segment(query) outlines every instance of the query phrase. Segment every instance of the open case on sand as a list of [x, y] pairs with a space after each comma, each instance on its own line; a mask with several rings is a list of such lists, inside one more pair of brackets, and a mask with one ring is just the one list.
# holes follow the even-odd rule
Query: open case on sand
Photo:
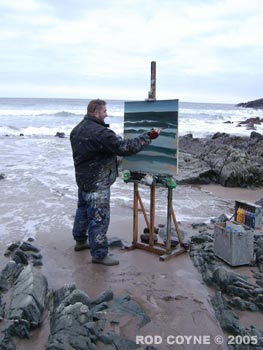
[[254, 204], [241, 201], [235, 201], [234, 215], [233, 216], [235, 221], [229, 221], [215, 225], [214, 234], [214, 254], [232, 266], [248, 265], [253, 262], [254, 248], [254, 232], [262, 229], [262, 207]]
[[247, 226], [234, 222], [226, 221], [228, 222], [217, 224], [215, 225], [214, 236], [214, 251], [215, 255], [223, 260], [232, 266], [236, 266], [247, 265], [251, 264], [253, 260], [254, 250], [254, 235], [253, 231]]

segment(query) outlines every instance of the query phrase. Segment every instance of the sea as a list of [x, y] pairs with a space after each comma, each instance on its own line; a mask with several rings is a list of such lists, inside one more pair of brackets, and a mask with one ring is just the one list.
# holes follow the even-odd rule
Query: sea
[[[36, 98], [0, 98], [0, 182], [1, 190], [0, 213], [0, 243], [10, 242], [16, 239], [24, 239], [38, 235], [53, 234], [59, 230], [71, 235], [77, 200], [77, 190], [69, 138], [70, 132], [75, 125], [81, 121], [86, 112], [88, 99]], [[179, 102], [179, 135], [191, 134], [195, 137], [203, 137], [210, 136], [217, 132], [225, 132], [230, 134], [248, 136], [252, 133], [243, 126], [237, 126], [240, 122], [252, 117], [258, 117], [263, 118], [263, 111], [238, 107], [230, 104], [222, 104]], [[216, 198], [209, 192], [201, 193], [199, 188], [192, 186], [178, 186], [174, 191], [173, 202], [178, 221], [199, 222], [205, 222], [223, 213], [230, 214], [232, 204]], [[126, 184], [120, 176], [111, 188], [111, 207], [113, 214], [112, 219], [122, 216], [132, 217], [133, 197], [133, 184]], [[107, 100], [108, 117], [106, 121], [118, 135], [123, 136], [124, 118], [124, 101], [116, 100]], [[165, 219], [167, 210], [165, 203], [167, 198], [166, 189], [158, 189], [156, 197], [156, 212]], [[140, 193], [147, 212], [149, 209], [149, 186], [142, 186]], [[64, 138], [55, 137], [57, 132], [66, 134]], [[263, 126], [256, 126], [258, 132], [263, 133]]]
[[[68, 136], [73, 127], [81, 120], [86, 112], [86, 107], [89, 100], [83, 99], [42, 98], [41, 98], [0, 98], [0, 136], [16, 136], [22, 134], [29, 137], [45, 137], [52, 136], [58, 132], [63, 132]], [[204, 103], [179, 102], [179, 135], [183, 135], [192, 133], [194, 137], [203, 137], [210, 136], [219, 131], [237, 135], [241, 135], [245, 136], [250, 135], [251, 130], [247, 130], [245, 126], [238, 126], [240, 122], [252, 117], [258, 117], [263, 118], [263, 110], [257, 110], [249, 108], [238, 107], [232, 104]], [[118, 134], [123, 135], [124, 105], [124, 101], [120, 100], [107, 100], [108, 122], [113, 130]], [[258, 132], [262, 133], [263, 129], [263, 125], [256, 126]]]

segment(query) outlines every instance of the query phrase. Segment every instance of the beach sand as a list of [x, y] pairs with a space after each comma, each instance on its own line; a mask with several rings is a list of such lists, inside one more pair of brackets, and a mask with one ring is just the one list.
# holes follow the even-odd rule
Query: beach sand
[[[168, 336], [186, 335], [211, 336], [211, 344], [208, 349], [226, 349], [226, 345], [216, 345], [213, 340], [216, 335], [224, 335], [216, 319], [210, 301], [215, 292], [203, 283], [201, 276], [193, 264], [187, 252], [183, 254], [164, 262], [160, 261], [158, 255], [138, 249], [130, 251], [124, 249], [116, 248], [110, 250], [120, 261], [120, 265], [111, 267], [100, 266], [92, 264], [89, 251], [74, 252], [73, 248], [74, 244], [68, 226], [59, 221], [53, 222], [51, 213], [45, 213], [51, 220], [52, 229], [48, 229], [48, 223], [43, 224], [43, 232], [36, 235], [35, 243], [41, 250], [44, 265], [41, 269], [42, 273], [47, 277], [50, 289], [56, 289], [65, 284], [74, 283], [82, 290], [92, 297], [110, 287], [116, 296], [128, 294], [137, 301], [151, 318], [151, 322], [144, 327], [138, 333], [128, 317], [121, 325], [121, 334], [135, 341], [137, 335], [160, 335], [164, 342], [160, 345], [156, 345], [157, 349], [170, 349], [175, 347], [167, 344], [166, 340]], [[214, 198], [215, 207], [219, 204], [218, 212], [224, 212], [222, 203], [232, 204], [227, 200], [237, 197], [241, 199], [246, 198], [252, 201], [263, 197], [263, 190], [252, 191], [240, 189], [238, 191], [227, 189], [228, 198], [214, 197], [213, 192], [222, 193], [222, 189], [217, 186], [205, 186], [201, 188], [197, 188], [195, 193], [199, 200], [201, 211], [206, 209], [206, 198], [208, 194]], [[115, 205], [112, 209], [111, 222], [107, 236], [120, 238], [131, 244], [133, 221], [131, 207], [119, 207]], [[46, 341], [49, 328], [47, 314], [41, 329], [32, 333], [30, 343], [26, 340], [18, 341], [19, 350], [43, 349]], [[199, 231], [193, 230], [190, 222], [179, 222], [179, 228], [187, 233], [186, 239]], [[176, 349], [203, 349], [203, 345], [176, 345]], [[73, 201], [70, 208], [65, 207], [60, 213], [67, 216], [67, 212], [74, 212]], [[146, 226], [142, 215], [140, 215], [139, 233]], [[156, 223], [165, 223], [165, 217], [156, 214]], [[63, 200], [59, 197], [60, 205]]]
[[[36, 239], [34, 243], [40, 249], [43, 256], [43, 266], [39, 268], [47, 278], [50, 289], [56, 289], [66, 284], [72, 283], [92, 297], [111, 287], [115, 296], [128, 294], [139, 303], [152, 320], [138, 332], [128, 319], [121, 324], [121, 334], [135, 341], [137, 335], [161, 335], [164, 343], [155, 346], [159, 350], [174, 349], [175, 345], [169, 346], [166, 342], [167, 336], [188, 335], [211, 336], [211, 344], [208, 349], [226, 349], [226, 345], [216, 345], [213, 340], [216, 335], [224, 335], [216, 318], [210, 300], [215, 292], [203, 283], [201, 276], [193, 264], [187, 252], [164, 262], [160, 261], [158, 255], [140, 249], [130, 250], [115, 248], [110, 251], [121, 261], [119, 266], [108, 267], [92, 264], [89, 251], [75, 252], [71, 232], [76, 206], [76, 192], [71, 158], [59, 158], [59, 154], [69, 152], [69, 146], [60, 140], [55, 140], [48, 144], [39, 143], [38, 148], [45, 146], [46, 154], [44, 155], [36, 149], [29, 149], [23, 148], [23, 157], [21, 163], [17, 157], [17, 145], [12, 146], [14, 142], [2, 144], [2, 148], [6, 148], [5, 174], [9, 166], [12, 171], [0, 182], [3, 194], [0, 206], [1, 218], [0, 261], [2, 268], [9, 260], [3, 255], [7, 245], [13, 241], [26, 239], [32, 236]], [[174, 191], [174, 208], [179, 224], [180, 230], [186, 231], [185, 240], [199, 231], [192, 229], [191, 222], [209, 222], [211, 217], [215, 217], [224, 213], [230, 216], [234, 213], [234, 199], [252, 202], [263, 198], [263, 189], [226, 189], [216, 185], [198, 186], [185, 186], [178, 186]], [[107, 237], [117, 237], [128, 243], [132, 242], [133, 215], [132, 206], [132, 184], [125, 184], [119, 178], [112, 189], [113, 198], [111, 212], [111, 221]], [[46, 342], [49, 327], [47, 314], [45, 315], [41, 329], [32, 332], [30, 341], [21, 339], [17, 342], [19, 350], [42, 350]], [[166, 190], [157, 191], [156, 227], [159, 223], [166, 223]], [[203, 349], [204, 345], [184, 345], [176, 345], [176, 349]], [[142, 198], [148, 211], [149, 202], [148, 189], [142, 188]], [[140, 215], [139, 234], [146, 226], [142, 216]], [[54, 168], [49, 163], [54, 157], [61, 162]], [[16, 154], [12, 156], [12, 147], [16, 147]], [[36, 155], [32, 166], [32, 153]], [[52, 143], [56, 142], [56, 148]]]

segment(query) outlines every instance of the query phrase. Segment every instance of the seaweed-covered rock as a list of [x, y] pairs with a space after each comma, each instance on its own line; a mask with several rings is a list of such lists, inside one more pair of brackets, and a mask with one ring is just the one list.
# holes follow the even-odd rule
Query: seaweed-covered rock
[[150, 321], [137, 303], [133, 301], [128, 297], [124, 297], [113, 299], [113, 292], [109, 289], [104, 291], [91, 301], [88, 295], [77, 289], [74, 284], [69, 286], [65, 286], [56, 291], [53, 291], [50, 296], [50, 333], [46, 349], [51, 350], [56, 350], [70, 348], [70, 349], [83, 350], [89, 349], [94, 350], [98, 349], [98, 344], [103, 343], [105, 349], [136, 349], [137, 346], [133, 340], [125, 339], [116, 333], [108, 331], [107, 324], [112, 324], [113, 320], [117, 324], [119, 319], [123, 316], [129, 316], [138, 320], [138, 328]]
[[216, 315], [217, 318], [221, 325], [222, 329], [228, 332], [233, 335], [241, 334], [242, 328], [239, 322], [237, 314], [230, 309], [229, 309], [225, 300], [221, 292], [217, 292], [211, 301], [215, 311]]
[[254, 130], [249, 137], [245, 137], [229, 135], [225, 133], [217, 133], [210, 138], [194, 138], [188, 135], [180, 137], [179, 142], [180, 146], [179, 165], [180, 172], [177, 178], [177, 183], [219, 183], [226, 187], [236, 187], [259, 186], [263, 186], [263, 135], [256, 133]]
[[40, 323], [42, 314], [44, 310], [45, 300], [47, 292], [47, 281], [45, 277], [40, 273], [35, 271], [31, 265], [27, 265], [22, 271], [16, 281], [9, 308], [8, 315], [8, 319], [21, 320], [25, 320], [29, 322], [29, 327], [33, 328], [37, 327]]

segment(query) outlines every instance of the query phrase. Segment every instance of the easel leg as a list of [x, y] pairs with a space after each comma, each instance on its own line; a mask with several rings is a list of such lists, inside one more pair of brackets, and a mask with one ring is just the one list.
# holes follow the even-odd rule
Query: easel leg
[[142, 211], [147, 227], [150, 233], [151, 227], [150, 229], [150, 224], [147, 216], [146, 213], [141, 197], [138, 190], [137, 191], [137, 195], [139, 202], [139, 203], [141, 207]]
[[155, 186], [151, 186], [150, 189], [150, 224], [149, 241], [149, 245], [152, 246], [154, 245], [154, 230], [155, 212]]
[[183, 244], [181, 236], [178, 225], [176, 219], [176, 217], [172, 206], [171, 210], [171, 214], [172, 214], [173, 221], [177, 234], [178, 240], [181, 246]]
[[172, 202], [172, 189], [168, 189], [168, 193], [167, 218], [166, 236], [166, 247], [167, 251], [170, 251], [171, 249], [171, 220]]
[[136, 183], [134, 183], [134, 197], [133, 214], [133, 243], [136, 243], [138, 240], [138, 184]]
[[[143, 249], [160, 255], [160, 260], [164, 261], [176, 256], [186, 251], [187, 247], [183, 243], [181, 238], [176, 220], [175, 214], [173, 210], [172, 201], [173, 193], [172, 189], [168, 189], [167, 221], [167, 230], [166, 234], [167, 240], [165, 245], [160, 243], [154, 243], [154, 233], [155, 211], [155, 186], [150, 186], [150, 220], [148, 220], [147, 215], [140, 196], [138, 187], [138, 183], [134, 183], [134, 194], [133, 217], [133, 241], [131, 246], [126, 248], [130, 250], [137, 248]], [[138, 242], [138, 228], [139, 214], [138, 212], [139, 208], [139, 204], [140, 204], [147, 226], [149, 230], [149, 244], [143, 243]], [[172, 218], [175, 226], [178, 238], [182, 248], [179, 250], [171, 250], [171, 222]]]

